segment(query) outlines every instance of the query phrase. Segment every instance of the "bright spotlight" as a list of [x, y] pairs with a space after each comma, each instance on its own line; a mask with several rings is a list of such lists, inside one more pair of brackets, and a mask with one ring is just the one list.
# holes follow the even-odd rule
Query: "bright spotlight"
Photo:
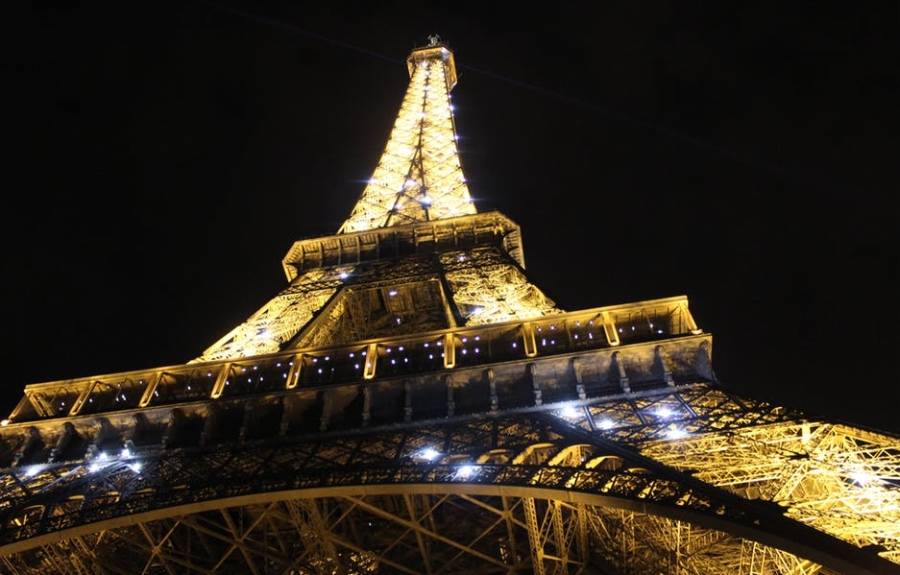
[[416, 457], [423, 460], [428, 461], [433, 461], [438, 458], [442, 454], [435, 449], [431, 447], [427, 447], [422, 449], [416, 453]]
[[609, 430], [614, 427], [614, 423], [608, 418], [604, 418], [599, 421], [595, 423], [597, 427], [602, 430]]
[[579, 416], [579, 410], [572, 406], [564, 406], [560, 411], [561, 417], [568, 419], [577, 419]]
[[472, 477], [478, 473], [478, 467], [474, 465], [464, 465], [456, 470], [455, 477], [459, 479], [468, 479]]
[[31, 465], [26, 468], [24, 472], [24, 477], [31, 478], [38, 474], [42, 469], [42, 465]]
[[867, 471], [860, 469], [851, 471], [849, 475], [852, 480], [861, 486], [869, 484], [877, 480], [877, 476]]

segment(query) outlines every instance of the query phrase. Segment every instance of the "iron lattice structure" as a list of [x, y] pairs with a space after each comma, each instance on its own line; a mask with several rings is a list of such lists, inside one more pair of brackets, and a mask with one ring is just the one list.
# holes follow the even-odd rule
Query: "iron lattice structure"
[[283, 261], [289, 286], [196, 359], [185, 364], [26, 386], [23, 398], [0, 430], [0, 571], [11, 573], [316, 573], [641, 573], [727, 574], [900, 573], [900, 441], [896, 436], [823, 420], [761, 401], [734, 396], [717, 383], [712, 367], [712, 338], [695, 324], [684, 296], [565, 313], [526, 279], [519, 226], [498, 212], [476, 213], [460, 170], [449, 93], [456, 81], [454, 59], [447, 47], [435, 42], [409, 55], [410, 85], [381, 161], [350, 217], [335, 236], [296, 242]]

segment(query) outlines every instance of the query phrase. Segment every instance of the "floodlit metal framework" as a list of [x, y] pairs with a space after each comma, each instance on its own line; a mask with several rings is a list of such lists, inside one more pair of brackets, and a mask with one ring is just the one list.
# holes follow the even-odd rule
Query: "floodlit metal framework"
[[475, 213], [459, 167], [448, 93], [456, 81], [453, 54], [434, 41], [409, 57], [411, 83], [384, 155], [356, 207], [337, 235], [295, 242], [283, 262], [290, 285], [245, 322], [187, 364], [26, 386], [24, 397], [0, 428], [0, 573], [328, 573], [642, 573], [727, 574], [900, 573], [900, 440], [895, 436], [810, 417], [801, 412], [734, 395], [719, 385], [712, 369], [712, 338], [695, 324], [684, 296], [563, 313], [526, 278], [519, 226], [500, 213]]

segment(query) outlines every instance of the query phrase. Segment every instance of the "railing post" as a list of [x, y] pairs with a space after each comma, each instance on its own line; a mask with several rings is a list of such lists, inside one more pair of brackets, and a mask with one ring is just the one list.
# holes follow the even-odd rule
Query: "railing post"
[[369, 380], [373, 379], [375, 377], [377, 364], [377, 344], [371, 342], [367, 347], [364, 365], [364, 379]]
[[604, 330], [608, 343], [612, 346], [619, 346], [620, 341], [616, 327], [608, 312], [602, 312], [602, 317]]
[[151, 401], [154, 394], [163, 376], [164, 372], [160, 371], [153, 376], [139, 402], [138, 406], [142, 408], [147, 406]]
[[225, 383], [228, 378], [231, 371], [231, 362], [224, 364], [218, 374], [212, 390], [210, 396], [211, 399], [218, 399], [221, 395], [224, 389]]
[[303, 359], [303, 353], [298, 353], [291, 358], [289, 369], [286, 380], [286, 389], [293, 389], [298, 386]]
[[451, 369], [455, 367], [455, 335], [452, 333], [448, 333], [444, 335], [444, 369]]
[[523, 324], [522, 328], [523, 334], [523, 341], [525, 349], [525, 353], [526, 357], [535, 357], [537, 354], [536, 342], [533, 323], [528, 322]]

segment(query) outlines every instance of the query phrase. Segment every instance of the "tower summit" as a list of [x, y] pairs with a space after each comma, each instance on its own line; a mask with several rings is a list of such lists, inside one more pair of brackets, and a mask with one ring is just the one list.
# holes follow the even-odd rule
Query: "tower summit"
[[456, 82], [454, 55], [435, 38], [407, 58], [411, 80], [383, 155], [346, 222], [335, 235], [296, 241], [282, 260], [288, 286], [190, 363], [27, 385], [18, 406], [0, 424], [0, 570], [13, 575], [59, 573], [446, 574], [525, 573], [865, 574], [900, 574], [900, 439], [733, 394], [719, 384], [712, 368], [712, 336], [696, 326], [685, 296], [564, 312], [526, 278], [520, 227], [500, 212], [475, 212], [460, 166], [449, 94]]
[[407, 59], [410, 82], [383, 154], [373, 174], [350, 216], [341, 227], [340, 233], [356, 232], [380, 227], [404, 225], [473, 214], [476, 210], [466, 184], [459, 157], [450, 93], [457, 80], [453, 53], [433, 36], [428, 46], [414, 50]]
[[553, 302], [526, 278], [519, 226], [499, 212], [478, 214], [468, 189], [459, 159], [450, 93], [457, 80], [454, 54], [434, 36], [427, 46], [413, 50], [407, 59], [410, 82], [381, 158], [350, 215], [335, 236], [296, 242], [283, 261], [290, 286], [203, 352], [196, 362], [272, 353], [293, 346], [357, 341], [386, 335], [538, 317], [559, 311]]

